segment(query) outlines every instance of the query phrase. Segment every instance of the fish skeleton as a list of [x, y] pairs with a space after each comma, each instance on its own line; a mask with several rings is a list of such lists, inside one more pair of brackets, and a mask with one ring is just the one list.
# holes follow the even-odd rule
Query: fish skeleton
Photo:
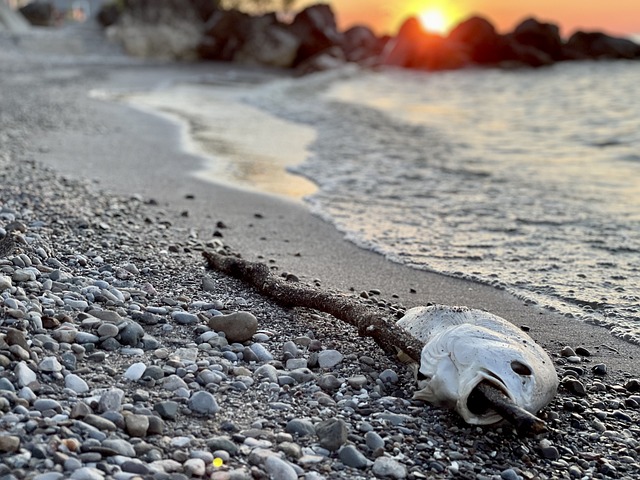
[[549, 403], [557, 392], [558, 378], [551, 358], [531, 337], [504, 319], [484, 311], [462, 307], [436, 305], [411, 308], [396, 324], [424, 344], [421, 355], [418, 377], [418, 389], [413, 397], [435, 405], [455, 409], [467, 423], [477, 425], [494, 424], [504, 419], [481, 400], [477, 388], [484, 381], [501, 391], [516, 405], [533, 414], [537, 412]]

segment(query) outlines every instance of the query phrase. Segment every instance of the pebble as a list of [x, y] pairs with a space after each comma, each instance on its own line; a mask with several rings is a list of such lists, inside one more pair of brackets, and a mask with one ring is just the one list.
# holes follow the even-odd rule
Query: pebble
[[338, 450], [347, 440], [348, 432], [347, 424], [342, 419], [336, 418], [331, 418], [318, 423], [315, 427], [315, 432], [319, 440], [320, 445], [330, 451]]
[[250, 349], [255, 355], [260, 362], [268, 362], [274, 359], [273, 355], [260, 343], [253, 343], [250, 347]]
[[327, 369], [333, 368], [337, 365], [343, 360], [344, 356], [338, 351], [333, 349], [328, 349], [330, 350], [325, 350], [318, 353], [318, 364], [320, 368]]
[[250, 340], [256, 332], [258, 328], [258, 319], [252, 314], [245, 311], [240, 311], [224, 315], [220, 315], [210, 318], [208, 322], [209, 327], [218, 332], [224, 332], [225, 336], [229, 342], [237, 342], [241, 343]]
[[171, 313], [172, 319], [177, 323], [183, 325], [193, 325], [201, 322], [197, 315], [191, 313], [180, 311], [175, 311]]
[[295, 418], [288, 421], [285, 428], [285, 431], [290, 434], [302, 437], [307, 436], [311, 436], [316, 434], [316, 429], [311, 421], [306, 419], [299, 419]]
[[384, 447], [385, 443], [381, 436], [376, 432], [372, 431], [368, 431], [364, 436], [366, 445], [372, 451], [374, 451]]
[[346, 465], [353, 468], [362, 469], [372, 466], [373, 462], [365, 457], [354, 445], [346, 445], [339, 449], [338, 455], [341, 461]]
[[274, 455], [272, 455], [267, 457], [264, 463], [264, 468], [271, 478], [281, 480], [297, 480], [298, 478], [296, 471], [290, 464]]
[[136, 381], [141, 379], [147, 368], [144, 362], [136, 362], [127, 368], [123, 376], [127, 379], [132, 381]]
[[77, 375], [73, 374], [68, 374], [65, 378], [65, 387], [71, 389], [77, 394], [81, 394], [89, 392], [89, 387], [86, 381]]
[[407, 471], [406, 467], [397, 461], [387, 456], [383, 456], [376, 458], [373, 464], [372, 471], [377, 477], [385, 477], [397, 479], [403, 479], [407, 477]]
[[188, 404], [190, 409], [197, 414], [208, 415], [214, 414], [218, 412], [220, 408], [215, 398], [211, 393], [204, 391], [198, 391], [193, 394], [189, 400]]

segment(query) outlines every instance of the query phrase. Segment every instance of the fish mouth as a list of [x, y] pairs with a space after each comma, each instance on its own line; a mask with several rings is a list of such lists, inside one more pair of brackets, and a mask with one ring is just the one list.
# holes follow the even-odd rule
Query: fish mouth
[[515, 399], [503, 381], [491, 372], [487, 371], [481, 371], [470, 389], [468, 394], [460, 406], [464, 412], [460, 412], [468, 423], [482, 425], [497, 423], [503, 420], [503, 417], [494, 410], [483, 393], [479, 391], [478, 386], [483, 384], [497, 390], [515, 404]]

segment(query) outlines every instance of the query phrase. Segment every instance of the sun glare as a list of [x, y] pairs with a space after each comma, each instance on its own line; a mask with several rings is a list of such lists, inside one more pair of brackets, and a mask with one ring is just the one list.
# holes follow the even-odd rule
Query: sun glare
[[445, 15], [441, 10], [435, 9], [429, 9], [424, 11], [419, 14], [419, 19], [422, 26], [425, 30], [431, 33], [444, 34], [448, 27], [448, 23], [447, 19]]

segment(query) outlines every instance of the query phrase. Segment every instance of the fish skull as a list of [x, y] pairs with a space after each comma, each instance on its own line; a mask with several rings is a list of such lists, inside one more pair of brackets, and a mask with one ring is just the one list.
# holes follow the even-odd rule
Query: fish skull
[[[418, 389], [413, 397], [436, 405], [455, 409], [467, 423], [479, 425], [496, 423], [502, 420], [501, 416], [478, 401], [474, 391], [480, 383], [487, 382], [503, 392], [512, 402], [530, 412], [535, 413], [548, 404], [556, 393], [558, 381], [553, 363], [545, 351], [526, 334], [501, 318], [482, 311], [466, 309], [446, 310], [457, 307], [434, 306], [410, 310], [408, 320], [399, 322], [401, 326], [408, 327], [410, 333], [416, 334], [416, 326], [422, 332], [415, 336], [426, 342], [422, 352], [418, 375]], [[420, 320], [415, 321], [416, 314]]]

